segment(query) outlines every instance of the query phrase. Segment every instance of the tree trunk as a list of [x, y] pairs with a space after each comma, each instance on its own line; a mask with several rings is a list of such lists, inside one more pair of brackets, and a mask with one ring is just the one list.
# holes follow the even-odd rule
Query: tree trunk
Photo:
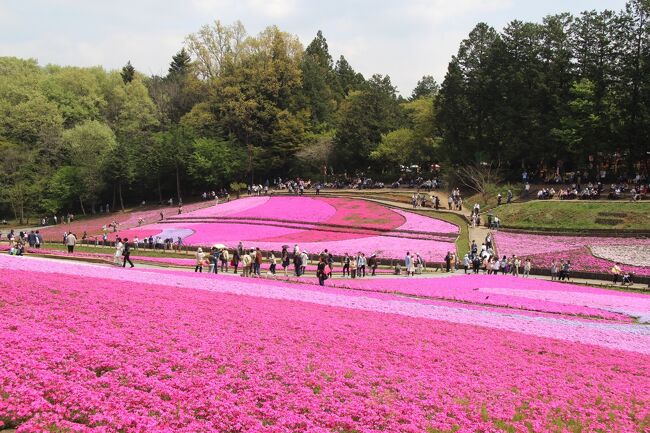
[[122, 192], [122, 186], [121, 181], [118, 185], [119, 196], [120, 204], [122, 212], [124, 212], [125, 211], [123, 199]]
[[158, 175], [157, 177], [157, 181], [159, 200], [159, 204], [162, 204], [163, 202], [161, 186], [160, 181], [160, 175]]
[[82, 197], [80, 195], [79, 199], [82, 212], [82, 213], [85, 217], [86, 214], [84, 206]]
[[176, 181], [177, 197], [178, 203], [180, 204], [182, 200], [181, 195], [180, 179], [179, 166], [178, 162], [176, 159], [175, 164]]
[[247, 143], [246, 145], [248, 152], [249, 161], [248, 162], [248, 167], [250, 174], [251, 178], [251, 182], [250, 185], [254, 185], [254, 180], [253, 159], [253, 147], [252, 145]]
[[111, 209], [115, 210], [116, 196], [116, 188], [114, 183], [113, 186], [113, 200]]
[[24, 204], [21, 202], [19, 207], [20, 211], [20, 219], [19, 223], [22, 225], [24, 222]]
[[12, 200], [11, 205], [14, 215], [14, 220], [17, 220], [18, 218], [17, 208], [16, 207], [14, 202]]

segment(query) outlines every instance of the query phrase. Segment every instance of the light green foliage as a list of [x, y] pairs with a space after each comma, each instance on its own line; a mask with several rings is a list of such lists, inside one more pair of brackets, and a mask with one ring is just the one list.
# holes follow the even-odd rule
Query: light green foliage
[[106, 103], [96, 76], [89, 69], [70, 67], [60, 68], [51, 66], [47, 68], [48, 74], [41, 84], [43, 94], [51, 101], [56, 104], [63, 117], [65, 127], [71, 127], [84, 120], [96, 120], [100, 118], [102, 111], [106, 108]]
[[[116, 150], [116, 141], [114, 133], [107, 125], [95, 120], [91, 120], [80, 124], [66, 131], [63, 136], [64, 142], [70, 151], [70, 166], [65, 168], [73, 169], [76, 186], [76, 198], [82, 203], [89, 200], [94, 206], [106, 184], [106, 180], [103, 175], [109, 162], [109, 156]], [[66, 180], [72, 177], [66, 173]], [[51, 196], [58, 196], [54, 192]]]
[[201, 138], [194, 141], [192, 147], [192, 152], [189, 158], [188, 167], [188, 172], [192, 179], [201, 184], [211, 188], [217, 185], [223, 184], [226, 180], [232, 178], [233, 174], [239, 170], [243, 156], [231, 143], [212, 139]]
[[371, 159], [384, 164], [390, 163], [389, 170], [397, 171], [400, 164], [405, 165], [417, 164], [425, 166], [435, 159], [440, 140], [435, 130], [434, 99], [430, 97], [424, 97], [401, 104], [406, 116], [406, 123], [408, 127], [401, 128], [382, 135], [381, 143], [371, 154]]

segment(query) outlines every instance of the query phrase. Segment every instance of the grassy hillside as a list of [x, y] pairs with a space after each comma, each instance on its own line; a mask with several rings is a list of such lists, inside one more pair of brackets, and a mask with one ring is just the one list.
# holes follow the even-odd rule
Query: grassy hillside
[[535, 201], [505, 205], [492, 209], [492, 212], [500, 218], [504, 227], [513, 228], [529, 229], [588, 230], [643, 230], [650, 231], [650, 202], [592, 201], [553, 201]]

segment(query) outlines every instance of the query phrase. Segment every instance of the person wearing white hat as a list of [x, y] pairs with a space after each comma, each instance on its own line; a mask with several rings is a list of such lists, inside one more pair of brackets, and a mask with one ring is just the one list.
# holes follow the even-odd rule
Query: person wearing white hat
[[202, 248], [199, 247], [197, 250], [195, 257], [196, 257], [196, 261], [195, 272], [202, 272], [204, 259], [205, 255], [203, 252]]
[[301, 262], [300, 275], [304, 275], [306, 270], [306, 267], [309, 261], [309, 259], [307, 251], [303, 251], [301, 254]]

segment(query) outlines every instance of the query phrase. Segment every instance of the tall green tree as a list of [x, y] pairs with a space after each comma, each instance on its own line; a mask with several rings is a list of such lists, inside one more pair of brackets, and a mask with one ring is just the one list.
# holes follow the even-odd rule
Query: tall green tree
[[403, 118], [403, 113], [397, 100], [396, 91], [388, 76], [374, 75], [368, 82], [364, 90], [351, 93], [343, 104], [340, 115], [341, 119], [337, 128], [334, 140], [334, 157], [335, 165], [339, 171], [356, 171], [367, 172], [370, 164], [370, 154], [381, 142], [382, 134], [398, 128]]
[[124, 84], [128, 84], [129, 83], [134, 79], [135, 75], [135, 68], [134, 68], [129, 60], [126, 65], [122, 68], [121, 75]]
[[[85, 215], [85, 203], [90, 204], [92, 212], [95, 213], [95, 206], [106, 187], [106, 179], [103, 174], [107, 168], [108, 158], [116, 150], [116, 138], [110, 127], [96, 120], [91, 120], [80, 124], [66, 131], [63, 138], [65, 143], [69, 148], [71, 157], [70, 166], [73, 170], [74, 178], [78, 183], [75, 193], [81, 209]], [[72, 176], [66, 174], [66, 178], [70, 179]]]
[[192, 152], [189, 157], [188, 164], [188, 173], [195, 182], [205, 189], [214, 189], [222, 187], [239, 171], [244, 155], [240, 148], [227, 141], [221, 141], [213, 139], [200, 138], [194, 141], [192, 145]]
[[335, 79], [333, 73], [333, 63], [332, 58], [329, 52], [327, 42], [320, 29], [315, 38], [307, 47], [303, 56], [301, 65], [302, 79], [302, 90], [305, 100], [305, 105], [309, 108], [312, 120], [316, 126], [329, 121], [332, 113], [336, 106], [335, 90], [331, 87]]
[[[112, 102], [115, 106], [112, 111], [116, 114], [111, 121], [111, 125], [116, 137], [116, 145], [108, 157], [107, 170], [107, 176], [114, 185], [113, 202], [113, 208], [115, 208], [115, 200], [119, 199], [120, 208], [124, 210], [123, 188], [131, 186], [139, 172], [135, 169], [140, 165], [142, 156], [146, 153], [146, 149], [152, 145], [152, 134], [159, 123], [155, 105], [151, 99], [147, 89], [141, 79], [137, 78], [132, 81], [115, 88], [113, 94]], [[141, 200], [143, 191], [138, 191]]]
[[479, 23], [461, 43], [457, 55], [452, 58], [440, 93], [439, 120], [441, 128], [445, 130], [445, 143], [450, 159], [457, 161], [466, 160], [468, 155], [475, 159], [498, 159], [499, 142], [495, 133], [496, 125], [491, 118], [494, 106], [504, 102], [499, 99], [494, 74], [495, 47], [500, 37], [493, 28], [484, 23]]
[[334, 70], [336, 78], [336, 83], [338, 87], [338, 91], [345, 97], [352, 91], [361, 90], [365, 83], [365, 79], [362, 74], [355, 71], [344, 56], [342, 54], [337, 61]]
[[436, 96], [440, 88], [440, 87], [434, 78], [430, 75], [424, 75], [418, 82], [416, 86], [413, 90], [409, 100], [415, 100], [419, 98], [426, 97], [430, 98]]

